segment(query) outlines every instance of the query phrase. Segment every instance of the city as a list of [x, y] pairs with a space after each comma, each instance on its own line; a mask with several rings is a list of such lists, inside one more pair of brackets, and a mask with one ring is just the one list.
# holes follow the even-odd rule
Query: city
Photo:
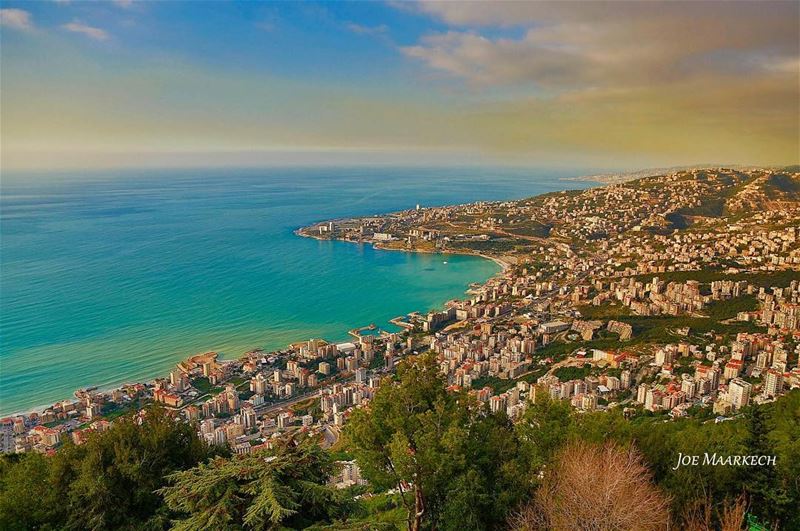
[[0, 530], [265, 531], [800, 531], [800, 2], [781, 0], [696, 1], [418, 0], [331, 1], [1, 0], [0, 34]]
[[771, 401], [800, 384], [800, 277], [800, 205], [797, 173], [762, 170], [703, 169], [682, 172], [576, 192], [550, 194], [520, 201], [423, 208], [361, 220], [337, 220], [300, 230], [298, 234], [370, 243], [398, 250], [480, 253], [503, 262], [504, 270], [481, 286], [471, 286], [468, 299], [448, 301], [443, 310], [409, 314], [392, 320], [399, 330], [391, 333], [372, 326], [350, 331], [353, 342], [334, 344], [319, 339], [297, 342], [278, 352], [249, 351], [238, 359], [222, 360], [213, 352], [190, 356], [165, 377], [108, 391], [85, 389], [43, 411], [2, 419], [3, 452], [53, 452], [67, 437], [78, 445], [92, 432], [106, 430], [115, 417], [157, 401], [187, 422], [196, 422], [201, 436], [211, 445], [225, 445], [239, 455], [270, 447], [274, 440], [304, 433], [326, 448], [335, 447], [352, 410], [367, 406], [381, 382], [407, 355], [434, 352], [442, 372], [453, 387], [467, 389], [492, 410], [518, 420], [539, 394], [566, 401], [579, 411], [622, 408], [627, 418], [647, 412], [674, 418], [690, 416], [724, 421], [749, 404]]

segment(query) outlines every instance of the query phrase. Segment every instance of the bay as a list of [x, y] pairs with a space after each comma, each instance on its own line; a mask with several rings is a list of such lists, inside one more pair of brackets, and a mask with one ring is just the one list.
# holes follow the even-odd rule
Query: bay
[[476, 257], [431, 255], [375, 250], [371, 246], [311, 240], [292, 234], [297, 227], [331, 218], [374, 214], [415, 207], [523, 197], [589, 184], [561, 179], [587, 173], [583, 170], [382, 167], [147, 170], [4, 174], [0, 191], [0, 414], [22, 411], [70, 397], [75, 388], [92, 385], [105, 387], [164, 375], [174, 363], [196, 352], [215, 350], [231, 359], [252, 348], [279, 349], [291, 342], [318, 336], [335, 341], [347, 340], [347, 329], [372, 323], [388, 328], [387, 320], [398, 315], [440, 307], [446, 300], [462, 296], [469, 283], [483, 281], [499, 271], [496, 263]]

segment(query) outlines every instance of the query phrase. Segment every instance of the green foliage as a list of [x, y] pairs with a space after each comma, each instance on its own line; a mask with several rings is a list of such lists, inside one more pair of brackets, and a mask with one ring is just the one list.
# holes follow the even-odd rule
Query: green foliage
[[721, 270], [707, 269], [697, 271], [668, 272], [653, 274], [647, 274], [635, 276], [636, 280], [644, 282], [650, 282], [654, 276], [660, 280], [668, 282], [673, 281], [680, 282], [684, 282], [688, 280], [696, 280], [702, 283], [707, 283], [718, 280], [729, 280], [734, 281], [745, 280], [758, 287], [784, 286], [788, 285], [791, 281], [797, 278], [797, 271], [790, 270], [782, 271], [750, 273], [739, 273], [731, 274]]
[[483, 376], [474, 380], [473, 379], [471, 386], [475, 389], [481, 389], [484, 387], [488, 386], [492, 389], [494, 393], [501, 393], [515, 386], [516, 384], [516, 380], [504, 379], [492, 376]]
[[506, 230], [508, 233], [513, 235], [530, 236], [542, 238], [547, 238], [550, 234], [553, 225], [543, 224], [535, 221], [527, 220], [523, 222], [518, 222], [508, 226]]
[[579, 307], [578, 309], [583, 319], [590, 320], [607, 320], [616, 319], [621, 316], [632, 314], [629, 308], [619, 303], [608, 303], [597, 306], [593, 305], [584, 305]]
[[509, 252], [525, 248], [525, 244], [513, 239], [493, 239], [489, 240], [461, 241], [450, 242], [449, 248], [456, 250], [470, 250], [480, 252], [499, 252], [497, 253]]
[[[685, 509], [707, 499], [718, 508], [744, 491], [748, 497], [751, 511], [761, 519], [786, 529], [800, 528], [800, 515], [796, 510], [800, 501], [797, 479], [800, 475], [800, 391], [793, 391], [775, 402], [752, 408], [745, 417], [721, 423], [705, 422], [699, 419], [683, 419], [668, 421], [659, 416], [641, 416], [627, 421], [618, 410], [576, 414], [565, 401], [554, 401], [545, 397], [532, 404], [516, 427], [524, 454], [535, 474], [547, 467], [555, 453], [569, 440], [578, 439], [596, 443], [612, 440], [624, 445], [633, 443], [641, 451], [656, 481], [671, 497], [673, 516], [678, 522]], [[746, 467], [724, 466], [683, 466], [675, 469], [679, 454], [702, 456], [706, 453], [724, 457], [736, 455], [777, 455], [777, 466]]]
[[554, 375], [558, 377], [562, 381], [567, 381], [575, 379], [582, 379], [589, 375], [592, 368], [588, 363], [580, 367], [568, 366], [558, 368], [554, 371]]
[[412, 485], [413, 492], [403, 497], [411, 528], [420, 525], [442, 529], [466, 528], [485, 529], [504, 521], [505, 516], [526, 491], [525, 469], [520, 463], [519, 443], [509, 419], [502, 415], [490, 415], [464, 392], [448, 392], [434, 357], [427, 355], [404, 361], [399, 368], [396, 381], [381, 386], [367, 409], [356, 410], [344, 433], [350, 448], [365, 475], [376, 488], [400, 488], [407, 483]]
[[406, 528], [407, 518], [407, 511], [399, 495], [393, 494], [366, 495], [355, 501], [352, 509], [347, 516], [346, 520], [338, 521], [331, 524], [324, 524], [318, 523], [309, 527], [309, 531], [379, 531], [383, 530], [390, 531], [398, 531]]
[[318, 521], [330, 521], [342, 514], [344, 504], [339, 493], [326, 483], [334, 471], [333, 462], [325, 451], [310, 442], [298, 445], [284, 444], [272, 453], [266, 452], [228, 458], [219, 457], [191, 469], [173, 473], [166, 478], [172, 485], [159, 489], [168, 507], [181, 515], [174, 523], [173, 529], [186, 531], [194, 530], [278, 529], [284, 526], [299, 528]]
[[16, 463], [7, 462], [3, 467], [0, 485], [0, 521], [5, 529], [65, 529], [88, 530], [115, 529], [164, 529], [168, 524], [168, 515], [156, 490], [164, 485], [164, 475], [190, 467], [209, 456], [209, 450], [191, 425], [173, 420], [165, 410], [155, 407], [147, 410], [142, 419], [132, 416], [117, 419], [109, 431], [92, 435], [80, 447], [68, 442], [53, 458], [33, 454], [21, 456]]
[[191, 381], [191, 385], [197, 389], [202, 394], [216, 394], [220, 392], [223, 388], [216, 386], [212, 385], [209, 380], [205, 377], [197, 377]]
[[713, 320], [723, 320], [736, 317], [739, 312], [752, 311], [758, 309], [758, 301], [754, 295], [745, 295], [728, 300], [720, 301], [715, 301], [707, 306], [702, 312], [707, 315]]
[[800, 444], [800, 393], [794, 392], [780, 406], [772, 405], [768, 408], [752, 407], [748, 409], [744, 423], [747, 429], [745, 441], [746, 453], [750, 455], [780, 455], [781, 466], [763, 466], [747, 467], [742, 470], [742, 485], [750, 494], [752, 507], [751, 511], [765, 521], [777, 519], [785, 524], [789, 522], [796, 526], [800, 524], [800, 516], [797, 511], [800, 494], [798, 490], [798, 478], [800, 478], [800, 467], [797, 463]]
[[522, 419], [515, 427], [521, 446], [521, 451], [531, 470], [536, 473], [547, 463], [566, 441], [575, 422], [571, 407], [567, 401], [553, 400], [546, 396], [537, 399], [535, 403], [529, 405]]
[[58, 502], [50, 482], [50, 459], [40, 454], [26, 454], [22, 455], [4, 456], [0, 461], [0, 529], [6, 530], [25, 529], [54, 529], [60, 526], [52, 525], [58, 521]]

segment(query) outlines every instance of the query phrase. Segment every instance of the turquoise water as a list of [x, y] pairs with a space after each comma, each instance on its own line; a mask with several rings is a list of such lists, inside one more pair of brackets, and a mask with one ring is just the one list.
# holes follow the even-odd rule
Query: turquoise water
[[499, 270], [494, 262], [474, 257], [440, 256], [375, 250], [369, 246], [304, 239], [292, 234], [297, 227], [329, 218], [380, 213], [415, 206], [522, 197], [582, 185], [558, 178], [582, 172], [478, 169], [318, 168], [310, 169], [131, 171], [109, 173], [3, 175], [0, 203], [0, 413], [7, 414], [69, 397], [76, 388], [89, 385], [107, 386], [165, 374], [172, 364], [193, 353], [215, 349], [230, 358], [256, 347], [275, 349], [312, 337], [346, 341], [348, 329], [372, 323], [388, 327], [387, 320], [400, 314], [437, 307], [450, 298], [462, 296], [469, 283], [487, 279]]

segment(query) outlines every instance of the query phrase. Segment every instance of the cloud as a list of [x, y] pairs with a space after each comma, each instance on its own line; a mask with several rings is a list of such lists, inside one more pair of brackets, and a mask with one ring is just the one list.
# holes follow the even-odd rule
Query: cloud
[[[145, 152], [173, 151], [198, 155], [191, 162], [214, 160], [213, 152], [270, 152], [324, 147], [336, 152], [388, 150], [399, 154], [397, 161], [418, 161], [416, 153], [458, 153], [451, 160], [464, 163], [463, 154], [509, 164], [655, 167], [704, 162], [755, 164], [798, 163], [800, 101], [797, 3], [771, 4], [693, 2], [545, 3], [448, 3], [399, 6], [435, 18], [437, 31], [406, 42], [401, 52], [424, 74], [424, 79], [409, 79], [404, 65], [380, 64], [385, 83], [363, 83], [361, 69], [341, 81], [296, 79], [262, 71], [258, 66], [229, 76], [214, 67], [144, 59], [109, 71], [96, 61], [77, 60], [67, 53], [85, 54], [87, 50], [61, 46], [50, 54], [4, 55], [3, 118], [3, 157], [19, 167], [63, 164], [70, 156], [73, 165], [94, 164], [104, 156], [123, 165], [137, 165]], [[393, 29], [372, 31], [337, 20], [324, 9], [294, 16], [318, 16], [307, 27], [359, 32], [389, 41]], [[268, 11], [252, 19], [273, 23]], [[30, 69], [31, 60], [44, 61], [42, 68]], [[44, 87], [32, 99], [30, 86]]]
[[793, 2], [737, 2], [733, 4], [710, 2], [627, 2], [611, 3], [599, 2], [517, 2], [495, 3], [469, 2], [423, 2], [417, 5], [417, 10], [440, 19], [453, 27], [450, 31], [425, 36], [415, 44], [401, 49], [406, 55], [422, 62], [432, 70], [463, 79], [474, 85], [526, 85], [557, 90], [573, 90], [644, 85], [677, 82], [712, 73], [725, 76], [781, 70], [796, 64], [800, 53], [799, 35], [800, 4]]
[[366, 26], [351, 22], [350, 22], [345, 25], [345, 28], [352, 32], [357, 34], [370, 35], [383, 35], [387, 33], [389, 29], [387, 25], [383, 24], [375, 26]]
[[93, 39], [103, 41], [107, 40], [109, 38], [109, 34], [105, 30], [87, 25], [75, 20], [62, 26], [65, 29], [72, 32], [83, 34]]
[[602, 75], [601, 65], [594, 65], [589, 57], [560, 47], [539, 43], [531, 33], [519, 40], [503, 38], [493, 40], [472, 32], [451, 32], [425, 36], [418, 45], [406, 47], [401, 50], [408, 56], [421, 60], [432, 69], [459, 77], [480, 86], [525, 83], [531, 83], [541, 87], [560, 87], [564, 88], [595, 84]]
[[113, 0], [114, 4], [122, 8], [129, 8], [133, 6], [133, 0]]
[[20, 9], [10, 8], [0, 9], [0, 26], [26, 31], [32, 30], [34, 28], [31, 15], [29, 12]]
[[424, 65], [426, 73], [450, 94], [468, 98], [461, 115], [450, 119], [454, 132], [470, 132], [461, 142], [510, 157], [521, 156], [583, 155], [597, 160], [619, 156], [671, 160], [797, 160], [800, 141], [800, 39], [800, 3], [794, 2], [653, 2], [422, 2], [398, 6], [438, 19], [446, 29], [424, 35], [415, 42], [399, 48], [405, 56]]

